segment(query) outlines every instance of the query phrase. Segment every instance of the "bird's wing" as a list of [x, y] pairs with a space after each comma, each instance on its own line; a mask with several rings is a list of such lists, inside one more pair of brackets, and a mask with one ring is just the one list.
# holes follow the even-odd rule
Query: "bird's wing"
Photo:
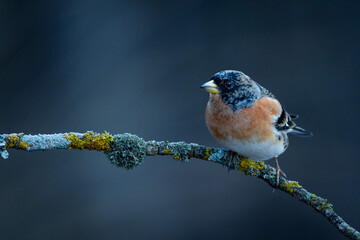
[[284, 108], [282, 108], [282, 111], [280, 115], [274, 124], [276, 129], [281, 132], [292, 133], [298, 136], [302, 136], [304, 137], [313, 135], [312, 133], [307, 131], [302, 128], [298, 127], [292, 119], [294, 118], [294, 119], [298, 117], [298, 115], [288, 114]]
[[299, 118], [299, 115], [295, 114], [289, 114], [292, 120]]
[[[296, 114], [290, 114], [286, 112], [284, 108], [280, 107], [282, 108], [280, 115], [277, 116], [274, 123], [275, 127], [278, 131], [288, 133], [292, 133], [298, 136], [306, 137], [310, 136], [314, 135], [312, 133], [307, 131], [302, 128], [298, 127], [293, 120], [293, 119], [297, 119], [299, 116]], [[261, 91], [261, 94], [262, 98], [270, 98], [270, 99], [277, 103], [273, 105], [277, 105], [277, 104], [281, 106], [279, 102], [273, 94], [265, 88], [258, 84], [257, 84]]]
[[296, 125], [292, 120], [290, 115], [286, 112], [284, 108], [282, 108], [281, 114], [280, 114], [275, 123], [274, 123], [277, 130], [282, 131], [288, 132], [291, 129]]

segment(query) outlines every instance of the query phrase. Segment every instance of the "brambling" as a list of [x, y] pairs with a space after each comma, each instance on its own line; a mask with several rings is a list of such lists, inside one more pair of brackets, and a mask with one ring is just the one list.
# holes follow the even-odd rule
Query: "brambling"
[[200, 87], [204, 89], [210, 93], [210, 98], [206, 108], [206, 125], [213, 136], [222, 144], [229, 149], [230, 157], [229, 163], [230, 165], [234, 155], [238, 154], [253, 160], [267, 160], [274, 157], [276, 165], [277, 184], [279, 184], [279, 175], [287, 176], [281, 170], [278, 163], [277, 157], [285, 151], [289, 144], [287, 133], [292, 133], [298, 136], [313, 136], [311, 133], [297, 126], [294, 121], [298, 116], [287, 113], [273, 94], [240, 71], [230, 70], [226, 70], [217, 73], [207, 82]]

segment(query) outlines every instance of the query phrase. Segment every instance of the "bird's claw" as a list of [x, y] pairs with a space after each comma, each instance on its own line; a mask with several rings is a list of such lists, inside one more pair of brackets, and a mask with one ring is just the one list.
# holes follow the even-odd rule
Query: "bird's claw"
[[276, 157], [274, 158], [276, 165], [276, 186], [279, 186], [280, 175], [281, 175], [285, 178], [287, 178], [286, 174], [281, 170], [277, 159]]
[[228, 161], [227, 165], [228, 169], [228, 173], [230, 170], [231, 168], [232, 170], [234, 163], [234, 159], [235, 157], [238, 161], [239, 159], [239, 157], [237, 153], [230, 150], [228, 150], [225, 156], [225, 159], [229, 160]]
[[285, 178], [287, 178], [286, 174], [280, 169], [279, 170], [280, 175], [281, 175]]
[[228, 172], [230, 171], [233, 160], [233, 152], [230, 150], [228, 150], [227, 155], [226, 153], [225, 159], [227, 159], [228, 163], [227, 162]]

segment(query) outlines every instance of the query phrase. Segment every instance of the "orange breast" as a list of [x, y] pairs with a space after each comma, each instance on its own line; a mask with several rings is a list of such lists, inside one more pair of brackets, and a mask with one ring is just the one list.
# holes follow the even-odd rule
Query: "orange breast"
[[261, 141], [273, 139], [276, 137], [273, 132], [274, 126], [273, 127], [274, 117], [281, 114], [281, 105], [277, 100], [267, 97], [259, 99], [253, 106], [239, 110], [235, 112], [222, 101], [220, 95], [211, 93], [209, 102], [206, 109], [206, 123], [213, 136], [219, 140], [224, 140], [229, 136], [236, 139], [241, 140]]

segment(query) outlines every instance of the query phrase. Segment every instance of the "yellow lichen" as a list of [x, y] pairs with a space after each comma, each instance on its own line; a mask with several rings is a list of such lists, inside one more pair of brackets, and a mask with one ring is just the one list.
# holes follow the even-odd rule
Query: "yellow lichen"
[[[253, 161], [249, 159], [245, 158], [243, 158], [242, 160], [241, 158], [239, 165], [238, 163], [239, 170], [246, 173], [251, 167], [253, 171], [257, 170], [260, 171], [264, 169], [265, 167], [265, 163], [262, 161]], [[253, 174], [256, 175], [256, 174], [257, 173]]]
[[74, 133], [70, 133], [64, 136], [67, 140], [72, 141], [71, 142], [68, 147], [70, 149], [76, 149], [81, 150], [85, 149], [90, 150], [104, 151], [106, 152], [111, 149], [110, 143], [113, 142], [113, 136], [111, 135], [105, 131], [104, 133], [100, 134], [92, 132], [86, 132], [81, 139]]
[[311, 198], [316, 198], [317, 197], [314, 193], [313, 195], [312, 193]]
[[294, 192], [294, 188], [299, 188], [301, 187], [297, 181], [290, 181], [286, 182], [282, 182], [281, 184], [281, 187], [285, 187], [287, 192], [293, 193]]
[[211, 148], [206, 148], [205, 155], [203, 159], [204, 160], [208, 160], [210, 156], [210, 152]]
[[181, 156], [177, 155], [172, 158], [176, 159], [180, 159], [180, 157]]
[[20, 136], [17, 134], [11, 134], [11, 136], [10, 134], [6, 140], [6, 144], [5, 147], [8, 148], [12, 148], [16, 146], [20, 141]]
[[167, 155], [171, 155], [170, 150], [170, 148], [168, 148], [164, 150], [164, 153]]
[[71, 142], [68, 147], [70, 149], [75, 149], [82, 150], [84, 149], [84, 145], [85, 145], [84, 141], [79, 138], [74, 134], [76, 133], [70, 133], [64, 136], [64, 138], [65, 138], [70, 141], [71, 141]]
[[321, 209], [327, 208], [332, 209], [332, 204], [330, 204], [330, 203], [326, 201], [321, 204]]
[[25, 141], [21, 141], [19, 144], [19, 147], [24, 150], [27, 150], [29, 146], [28, 145]]
[[11, 134], [7, 137], [6, 142], [5, 148], [14, 148], [27, 150], [28, 148], [28, 146], [25, 141], [20, 141], [21, 137], [25, 134], [22, 133], [18, 134]]
[[158, 154], [154, 152], [152, 155], [155, 156]]

